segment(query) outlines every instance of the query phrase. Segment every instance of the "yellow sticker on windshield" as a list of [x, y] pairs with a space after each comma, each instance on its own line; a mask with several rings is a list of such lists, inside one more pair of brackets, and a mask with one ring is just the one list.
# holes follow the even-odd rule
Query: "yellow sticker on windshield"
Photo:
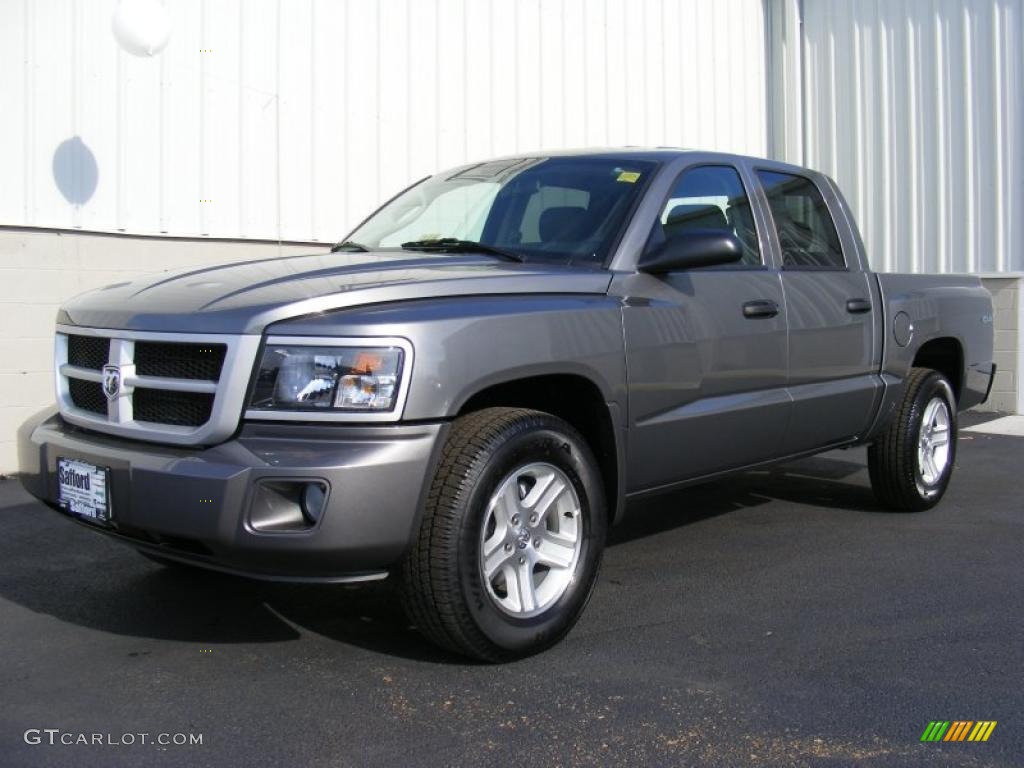
[[634, 183], [641, 177], [640, 172], [623, 171], [618, 174], [617, 181], [621, 182]]

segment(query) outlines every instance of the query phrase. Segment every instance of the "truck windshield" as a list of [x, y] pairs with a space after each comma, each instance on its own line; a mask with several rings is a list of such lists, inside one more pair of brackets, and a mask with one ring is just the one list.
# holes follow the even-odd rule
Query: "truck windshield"
[[508, 159], [483, 163], [432, 176], [389, 202], [345, 239], [355, 245], [373, 250], [408, 249], [431, 251], [449, 251], [448, 243], [460, 242], [459, 251], [471, 250], [466, 244], [476, 242], [526, 261], [603, 264], [632, 207], [655, 169], [656, 163], [619, 158], [568, 156]]

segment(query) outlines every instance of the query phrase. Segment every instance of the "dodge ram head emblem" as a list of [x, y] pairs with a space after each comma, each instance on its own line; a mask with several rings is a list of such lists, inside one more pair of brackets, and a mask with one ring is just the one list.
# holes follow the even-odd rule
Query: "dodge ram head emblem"
[[103, 390], [109, 400], [113, 400], [117, 398], [120, 393], [121, 387], [121, 373], [119, 367], [111, 365], [105, 365], [102, 370], [103, 376]]

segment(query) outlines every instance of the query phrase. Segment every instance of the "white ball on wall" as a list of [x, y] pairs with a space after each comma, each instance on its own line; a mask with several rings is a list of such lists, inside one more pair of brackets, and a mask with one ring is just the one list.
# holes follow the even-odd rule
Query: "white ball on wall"
[[140, 57], [151, 57], [159, 53], [167, 45], [170, 35], [170, 18], [162, 3], [157, 0], [121, 0], [114, 13], [112, 23], [112, 31], [118, 43], [125, 51]]

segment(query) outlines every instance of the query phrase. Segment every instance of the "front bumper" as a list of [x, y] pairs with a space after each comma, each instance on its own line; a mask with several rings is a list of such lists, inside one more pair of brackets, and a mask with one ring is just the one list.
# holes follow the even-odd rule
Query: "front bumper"
[[[21, 481], [28, 491], [57, 510], [56, 458], [75, 458], [110, 469], [111, 524], [84, 524], [148, 552], [206, 567], [267, 580], [350, 581], [380, 578], [401, 559], [419, 525], [420, 510], [448, 424], [444, 423], [355, 427], [304, 425], [246, 425], [233, 440], [210, 448], [185, 449], [113, 438], [77, 428], [46, 412], [24, 424], [17, 435]], [[253, 529], [248, 518], [258, 482], [319, 480], [330, 488], [326, 508], [318, 524], [306, 531], [269, 533]]]

